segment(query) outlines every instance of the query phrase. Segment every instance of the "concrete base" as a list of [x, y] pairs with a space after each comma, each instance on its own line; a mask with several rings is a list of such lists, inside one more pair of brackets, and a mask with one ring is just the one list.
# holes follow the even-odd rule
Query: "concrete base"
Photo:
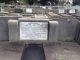
[[44, 48], [46, 56], [46, 60], [80, 60], [80, 46], [76, 43], [70, 43], [66, 42], [68, 43], [61, 42], [63, 43], [50, 44], [45, 45]]
[[21, 60], [21, 57], [24, 46], [24, 44], [20, 44], [14, 43], [16, 44], [4, 42], [0, 42], [0, 60]]
[[[56, 43], [48, 44], [44, 45], [45, 54], [46, 56], [46, 60], [80, 60], [80, 46], [76, 43], [71, 43], [67, 42], [67, 43], [62, 42], [60, 43]], [[2, 43], [1, 41], [0, 46], [0, 60], [21, 60], [22, 51], [24, 47], [24, 44], [20, 44], [14, 43], [16, 44], [8, 43]]]

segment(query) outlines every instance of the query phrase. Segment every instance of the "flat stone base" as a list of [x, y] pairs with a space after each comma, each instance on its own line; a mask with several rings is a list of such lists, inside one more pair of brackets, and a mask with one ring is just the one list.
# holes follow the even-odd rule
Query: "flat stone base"
[[80, 60], [80, 47], [77, 43], [73, 43], [65, 42], [67, 43], [62, 42], [61, 43], [57, 43], [53, 44], [54, 43], [50, 44], [46, 44], [44, 47], [46, 58], [46, 60]]
[[21, 60], [21, 57], [24, 46], [24, 44], [20, 44], [14, 43], [16, 44], [4, 42], [0, 42], [0, 60]]
[[[45, 44], [44, 47], [46, 58], [46, 60], [80, 60], [80, 45], [79, 45], [76, 43], [65, 42], [67, 43], [63, 42], [60, 42], [62, 43], [57, 43]], [[4, 43], [0, 42], [0, 60], [21, 60], [21, 57], [23, 49], [25, 44], [20, 44], [14, 43], [16, 44], [10, 43]]]

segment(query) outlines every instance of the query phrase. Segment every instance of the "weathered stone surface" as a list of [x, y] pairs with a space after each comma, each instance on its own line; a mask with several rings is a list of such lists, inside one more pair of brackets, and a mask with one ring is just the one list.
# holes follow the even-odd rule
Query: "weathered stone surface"
[[46, 60], [80, 60], [80, 46], [75, 43], [58, 43], [56, 44], [48, 44], [44, 46], [44, 48], [46, 56]]
[[11, 43], [3, 42], [5, 43], [1, 42], [0, 45], [0, 60], [21, 60], [21, 57], [24, 46], [24, 44], [20, 44], [14, 43], [16, 44]]

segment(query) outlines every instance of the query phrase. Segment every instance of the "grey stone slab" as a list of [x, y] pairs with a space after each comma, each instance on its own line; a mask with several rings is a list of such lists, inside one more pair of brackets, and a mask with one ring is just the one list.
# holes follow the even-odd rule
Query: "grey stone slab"
[[63, 42], [61, 43], [53, 43], [44, 45], [45, 54], [46, 56], [46, 60], [80, 60], [80, 47], [77, 43], [65, 42], [67, 43]]
[[[46, 58], [46, 60], [80, 60], [80, 45], [76, 44], [78, 43], [64, 42], [58, 42], [60, 43], [55, 43], [45, 44], [44, 47], [45, 54]], [[2, 43], [4, 42], [0, 42], [0, 60], [21, 60], [22, 51], [24, 47], [24, 44], [20, 44], [16, 43], [18, 44], [14, 43], [16, 44], [6, 42]]]
[[17, 19], [19, 18], [17, 17], [9, 17], [5, 16], [7, 17], [0, 17], [0, 40], [9, 40], [8, 37], [8, 20], [10, 19], [14, 19], [12, 20]]
[[4, 42], [0, 42], [0, 60], [21, 60], [22, 53], [24, 46], [24, 44], [22, 44], [14, 43], [16, 44]]

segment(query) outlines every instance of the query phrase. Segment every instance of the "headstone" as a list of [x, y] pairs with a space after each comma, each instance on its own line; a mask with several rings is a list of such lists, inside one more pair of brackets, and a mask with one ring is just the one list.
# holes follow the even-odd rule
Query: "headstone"
[[20, 40], [47, 40], [48, 36], [47, 38], [48, 34], [48, 22], [20, 22]]

